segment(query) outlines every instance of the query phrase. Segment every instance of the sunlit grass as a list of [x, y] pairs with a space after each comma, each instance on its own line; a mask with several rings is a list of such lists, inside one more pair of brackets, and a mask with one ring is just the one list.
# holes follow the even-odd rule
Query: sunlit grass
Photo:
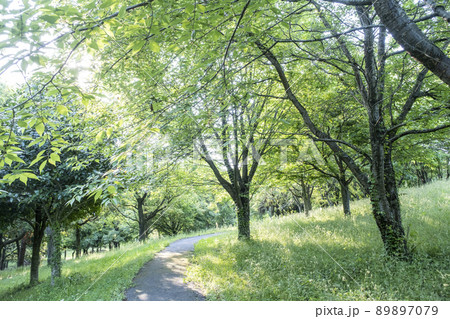
[[412, 263], [393, 260], [385, 256], [379, 233], [370, 211], [369, 201], [365, 200], [352, 203], [352, 218], [345, 218], [340, 207], [317, 210], [308, 218], [301, 215], [294, 215], [252, 223], [252, 240], [245, 242], [237, 241], [235, 233], [205, 240], [196, 246], [196, 255], [188, 272], [188, 279], [202, 283], [210, 300], [449, 300], [448, 286], [450, 267], [449, 227], [450, 221], [450, 181], [441, 181], [419, 188], [402, 190], [402, 203], [404, 224], [408, 231], [408, 239], [415, 256]]

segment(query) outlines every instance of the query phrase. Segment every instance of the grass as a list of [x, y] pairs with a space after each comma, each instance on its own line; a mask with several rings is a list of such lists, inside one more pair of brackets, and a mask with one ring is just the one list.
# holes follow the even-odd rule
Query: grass
[[191, 266], [188, 270], [188, 280], [201, 283], [209, 300], [449, 300], [450, 249], [449, 245], [450, 207], [450, 181], [439, 181], [424, 187], [401, 190], [401, 197], [404, 225], [408, 232], [409, 245], [414, 252], [414, 262], [405, 262], [391, 259], [384, 254], [382, 242], [367, 200], [352, 202], [352, 218], [344, 218], [340, 207], [314, 211], [311, 217], [307, 218], [302, 215], [294, 215], [260, 221], [252, 223], [252, 239], [248, 241], [237, 241], [235, 232], [207, 239], [197, 244]]
[[0, 271], [0, 300], [32, 300], [37, 301], [60, 300], [124, 300], [126, 289], [131, 287], [133, 279], [141, 267], [147, 262], [152, 259], [155, 254], [174, 241], [183, 238], [218, 231], [214, 229], [212, 230], [190, 234], [185, 234], [173, 237], [151, 240], [144, 244], [134, 243], [123, 245], [121, 249], [89, 255], [81, 258], [64, 262], [63, 266], [62, 277], [57, 279], [53, 287], [50, 283], [50, 268], [46, 266], [40, 267], [40, 284], [33, 287], [28, 287], [29, 275], [29, 268]]

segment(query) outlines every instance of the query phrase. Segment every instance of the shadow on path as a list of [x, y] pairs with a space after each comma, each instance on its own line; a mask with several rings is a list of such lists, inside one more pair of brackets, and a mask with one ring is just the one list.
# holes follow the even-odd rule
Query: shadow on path
[[133, 281], [135, 285], [126, 292], [126, 300], [131, 301], [195, 301], [206, 300], [201, 291], [192, 284], [183, 282], [185, 272], [188, 265], [189, 258], [194, 250], [194, 244], [200, 240], [205, 238], [220, 235], [217, 233], [182, 239], [171, 243], [167, 248], [156, 254], [154, 258], [143, 266]]

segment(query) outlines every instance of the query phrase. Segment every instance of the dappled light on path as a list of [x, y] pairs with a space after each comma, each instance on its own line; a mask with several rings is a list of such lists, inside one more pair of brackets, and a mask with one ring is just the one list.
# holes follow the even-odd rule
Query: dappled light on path
[[208, 235], [198, 236], [190, 238], [182, 239], [173, 243], [164, 250], [159, 253], [139, 271], [133, 282], [135, 286], [127, 291], [126, 296], [126, 300], [133, 301], [167, 301], [171, 300], [184, 301], [197, 301], [205, 299], [200, 289], [193, 284], [184, 282], [184, 275], [191, 255], [194, 248], [194, 244], [201, 239], [217, 235], [218, 234], [210, 234]]

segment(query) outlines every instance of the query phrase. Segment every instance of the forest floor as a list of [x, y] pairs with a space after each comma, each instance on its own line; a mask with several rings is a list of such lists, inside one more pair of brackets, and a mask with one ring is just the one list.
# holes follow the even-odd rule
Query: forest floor
[[165, 249], [155, 255], [153, 259], [143, 266], [133, 281], [134, 286], [126, 292], [126, 300], [131, 301], [168, 301], [172, 300], [181, 301], [198, 301], [206, 299], [198, 287], [193, 284], [184, 281], [185, 274], [189, 261], [190, 256], [194, 250], [194, 244], [200, 240], [206, 238], [219, 235], [220, 234], [210, 234], [181, 239], [172, 243]]

